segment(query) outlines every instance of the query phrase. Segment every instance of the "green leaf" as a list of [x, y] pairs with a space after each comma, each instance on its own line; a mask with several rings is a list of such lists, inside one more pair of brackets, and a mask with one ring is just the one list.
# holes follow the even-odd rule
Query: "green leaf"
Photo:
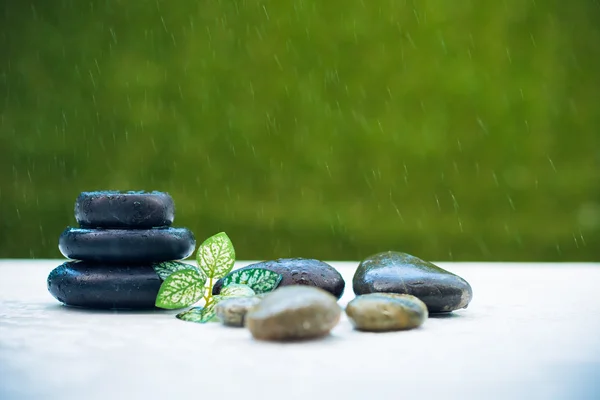
[[213, 318], [214, 314], [214, 310], [202, 307], [194, 307], [184, 312], [177, 314], [176, 317], [181, 320], [186, 321], [198, 323], [204, 323], [208, 322]]
[[248, 297], [253, 296], [256, 294], [253, 289], [246, 285], [242, 284], [231, 283], [221, 289], [220, 294], [223, 297]]
[[199, 247], [197, 251], [197, 262], [202, 271], [210, 278], [220, 278], [228, 274], [231, 270], [235, 262], [235, 251], [232, 243], [226, 233], [221, 232], [205, 240]]
[[167, 261], [165, 262], [157, 263], [153, 264], [153, 268], [160, 278], [164, 281], [169, 276], [175, 272], [183, 270], [190, 270], [190, 269], [198, 271], [201, 275], [205, 274], [196, 267], [196, 266], [189, 264], [181, 262], [173, 261]]
[[234, 271], [223, 279], [223, 286], [225, 287], [234, 284], [241, 284], [249, 286], [257, 294], [269, 292], [273, 290], [278, 286], [282, 279], [282, 275], [266, 269], [260, 268], [251, 268], [249, 269], [245, 269]]
[[173, 272], [162, 284], [159, 290], [155, 303], [156, 307], [167, 309], [175, 309], [189, 306], [201, 299], [204, 293], [204, 285], [206, 281], [206, 277], [202, 275], [197, 270], [190, 269]]
[[220, 320], [216, 316], [216, 312], [215, 307], [218, 302], [222, 299], [221, 296], [213, 296], [214, 301], [205, 307], [195, 307], [183, 312], [176, 315], [176, 318], [186, 321], [198, 323], [216, 322]]

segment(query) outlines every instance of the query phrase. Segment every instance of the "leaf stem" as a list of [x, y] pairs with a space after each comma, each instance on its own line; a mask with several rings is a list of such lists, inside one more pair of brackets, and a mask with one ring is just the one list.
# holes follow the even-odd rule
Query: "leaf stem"
[[204, 296], [205, 303], [205, 307], [206, 307], [212, 303], [213, 299], [212, 293], [213, 289], [213, 278], [212, 275], [209, 279], [208, 291], [207, 295]]

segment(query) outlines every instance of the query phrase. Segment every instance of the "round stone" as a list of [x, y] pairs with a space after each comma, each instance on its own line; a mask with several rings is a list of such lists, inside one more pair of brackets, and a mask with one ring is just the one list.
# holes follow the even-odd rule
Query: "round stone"
[[[260, 268], [269, 270], [282, 275], [282, 280], [278, 287], [294, 285], [302, 285], [318, 287], [334, 295], [337, 299], [341, 298], [344, 292], [345, 282], [340, 273], [330, 265], [319, 260], [302, 258], [287, 258], [261, 262], [249, 265], [239, 269], [240, 270], [255, 268]], [[223, 283], [223, 279], [219, 279], [213, 287], [213, 295], [219, 294]]]
[[97, 191], [93, 192], [82, 192], [75, 201], [75, 218], [82, 228], [125, 228], [142, 229], [169, 226], [173, 223], [175, 211], [174, 201], [169, 194], [155, 191], [151, 192], [135, 191], [122, 192], [116, 191]]
[[367, 258], [360, 263], [353, 277], [353, 288], [356, 295], [381, 292], [388, 293], [408, 294], [416, 296], [427, 305], [429, 313], [443, 313], [467, 307], [473, 297], [472, 289], [468, 282], [461, 277], [417, 257], [405, 253], [390, 251], [376, 254]]
[[219, 302], [215, 308], [216, 314], [223, 324], [229, 326], [240, 327], [244, 326], [245, 317], [249, 309], [258, 304], [263, 298], [256, 296], [252, 296], [250, 297], [241, 297], [226, 299]]
[[71, 259], [79, 260], [105, 262], [134, 262], [138, 263], [167, 261], [184, 259], [192, 254], [196, 243], [193, 233], [186, 228], [156, 228], [140, 230], [114, 229], [95, 229], [67, 228], [61, 235], [59, 239], [59, 249], [64, 256]]
[[310, 339], [327, 336], [339, 321], [341, 314], [341, 309], [335, 296], [324, 290], [316, 287], [296, 285], [281, 287], [265, 295], [262, 301], [250, 309], [246, 315], [246, 325], [255, 339], [277, 341]]
[[427, 306], [415, 296], [409, 295], [385, 293], [373, 293], [359, 296], [349, 302], [346, 308], [346, 312], [352, 325], [358, 330], [364, 331], [379, 332], [405, 330], [413, 329], [421, 326], [428, 317], [428, 313]]
[[162, 282], [151, 265], [103, 264], [81, 261], [70, 261], [64, 263], [53, 270], [49, 275], [47, 281], [47, 287], [52, 296], [62, 303], [71, 306], [90, 308], [111, 309], [155, 309], [155, 300]]

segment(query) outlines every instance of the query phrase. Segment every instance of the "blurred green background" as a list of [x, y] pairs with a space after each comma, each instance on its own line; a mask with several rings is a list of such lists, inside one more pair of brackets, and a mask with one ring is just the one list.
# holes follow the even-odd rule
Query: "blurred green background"
[[0, 17], [0, 257], [61, 258], [56, 241], [66, 225], [74, 225], [73, 208], [78, 192], [93, 190], [162, 190], [173, 195], [177, 208], [175, 225], [192, 228], [199, 242], [218, 231], [226, 231], [233, 240], [239, 259], [266, 259], [295, 256], [357, 261], [375, 252], [394, 249], [432, 260], [547, 261], [598, 261], [600, 257], [600, 2], [591, 0], [569, 2], [508, 0], [482, 3], [474, 1], [258, 0], [157, 0], [147, 1], [3, 0]]

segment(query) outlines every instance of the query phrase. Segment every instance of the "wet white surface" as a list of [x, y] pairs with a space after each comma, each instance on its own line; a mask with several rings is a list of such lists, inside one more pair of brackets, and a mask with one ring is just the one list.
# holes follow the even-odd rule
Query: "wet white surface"
[[[309, 399], [600, 399], [600, 264], [542, 264], [436, 263], [466, 278], [473, 286], [474, 298], [468, 309], [455, 312], [451, 317], [431, 318], [418, 330], [396, 333], [372, 334], [353, 331], [345, 316], [327, 339], [309, 342], [281, 344], [254, 341], [246, 330], [225, 327], [218, 324], [200, 325], [177, 320], [172, 312], [105, 312], [77, 310], [62, 306], [47, 292], [46, 279], [49, 271], [64, 261], [0, 260], [0, 399], [86, 399]], [[347, 283], [342, 306], [353, 298], [351, 279], [357, 263], [331, 263], [343, 273]]]

